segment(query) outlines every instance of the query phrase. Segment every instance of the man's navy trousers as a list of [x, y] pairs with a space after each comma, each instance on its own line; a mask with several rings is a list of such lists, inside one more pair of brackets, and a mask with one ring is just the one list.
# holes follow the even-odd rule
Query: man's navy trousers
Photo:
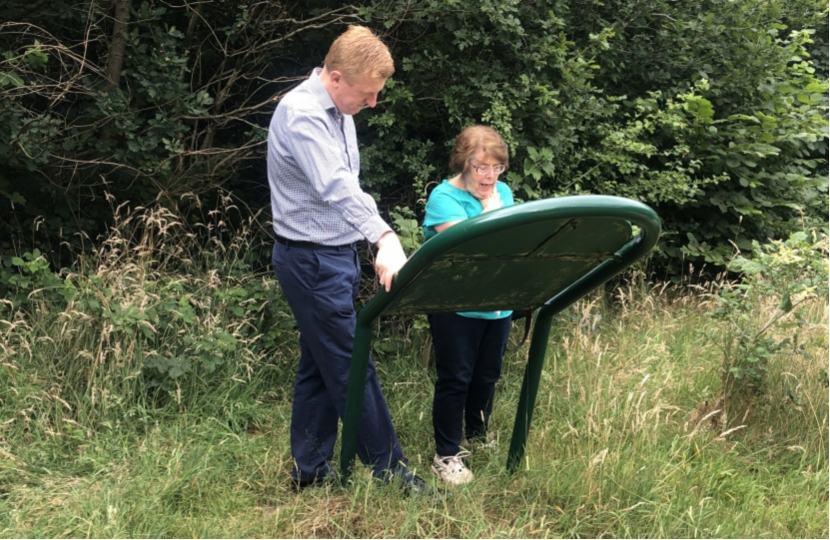
[[[277, 278], [299, 326], [301, 353], [295, 381], [290, 437], [294, 468], [292, 475], [296, 481], [310, 481], [323, 478], [329, 473], [338, 429], [338, 420], [344, 417], [348, 381], [356, 322], [354, 304], [360, 284], [361, 272], [356, 245], [329, 247], [310, 243], [278, 239], [273, 248], [272, 261]], [[406, 465], [377, 376], [374, 364], [370, 357], [366, 381], [357, 453], [362, 462], [372, 466], [374, 476], [384, 477], [387, 469], [395, 470]]]

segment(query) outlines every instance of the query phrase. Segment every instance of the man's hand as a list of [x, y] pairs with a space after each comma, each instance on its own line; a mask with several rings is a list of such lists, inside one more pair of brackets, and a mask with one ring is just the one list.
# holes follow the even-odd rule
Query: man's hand
[[405, 263], [407, 259], [399, 240], [394, 232], [389, 231], [380, 238], [377, 243], [378, 250], [375, 262], [375, 269], [381, 284], [387, 292], [390, 290], [393, 278]]

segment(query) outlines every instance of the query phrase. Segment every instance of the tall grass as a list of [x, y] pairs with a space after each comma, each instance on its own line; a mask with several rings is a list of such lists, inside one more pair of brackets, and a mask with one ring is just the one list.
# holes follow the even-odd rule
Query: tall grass
[[[725, 327], [708, 317], [712, 300], [700, 291], [648, 285], [636, 276], [612, 292], [599, 292], [562, 314], [555, 322], [524, 464], [513, 476], [503, 470], [525, 363], [526, 348], [507, 356], [492, 419], [500, 444], [496, 449], [476, 449], [469, 463], [477, 478], [439, 501], [405, 497], [393, 487], [378, 484], [362, 469], [345, 485], [293, 493], [288, 482], [291, 460], [288, 438], [293, 372], [298, 352], [291, 316], [269, 271], [250, 268], [266, 264], [253, 223], [223, 223], [234, 208], [227, 204], [206, 214], [201, 225], [193, 225], [160, 209], [120, 209], [121, 219], [97, 253], [63, 275], [72, 291], [38, 288], [36, 278], [12, 311], [8, 303], [0, 316], [0, 532], [3, 537], [737, 537], [828, 537], [828, 305], [813, 303], [798, 340], [806, 347], [778, 353], [770, 364], [768, 386], [739, 421], [714, 432], [700, 411], [721, 391], [723, 356], [716, 344]], [[420, 365], [425, 329], [392, 319], [380, 325], [375, 360], [399, 436], [413, 466], [426, 477], [434, 449], [430, 419], [433, 373]], [[755, 309], [758, 320], [767, 320], [774, 306], [760, 304]]]

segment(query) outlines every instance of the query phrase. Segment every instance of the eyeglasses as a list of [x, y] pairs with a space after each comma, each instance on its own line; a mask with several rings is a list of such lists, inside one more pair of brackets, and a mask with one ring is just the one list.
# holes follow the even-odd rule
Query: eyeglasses
[[502, 164], [492, 165], [494, 166], [486, 165], [470, 165], [479, 175], [485, 175], [492, 170], [495, 175], [498, 175], [502, 173], [506, 170], [506, 166]]

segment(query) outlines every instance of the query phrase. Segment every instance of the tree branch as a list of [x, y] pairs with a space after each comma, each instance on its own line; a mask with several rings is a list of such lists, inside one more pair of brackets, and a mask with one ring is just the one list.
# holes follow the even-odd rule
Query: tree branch
[[106, 72], [108, 81], [107, 88], [118, 88], [125, 55], [127, 26], [130, 16], [131, 0], [114, 0], [115, 8], [115, 13], [112, 42], [110, 48]]

